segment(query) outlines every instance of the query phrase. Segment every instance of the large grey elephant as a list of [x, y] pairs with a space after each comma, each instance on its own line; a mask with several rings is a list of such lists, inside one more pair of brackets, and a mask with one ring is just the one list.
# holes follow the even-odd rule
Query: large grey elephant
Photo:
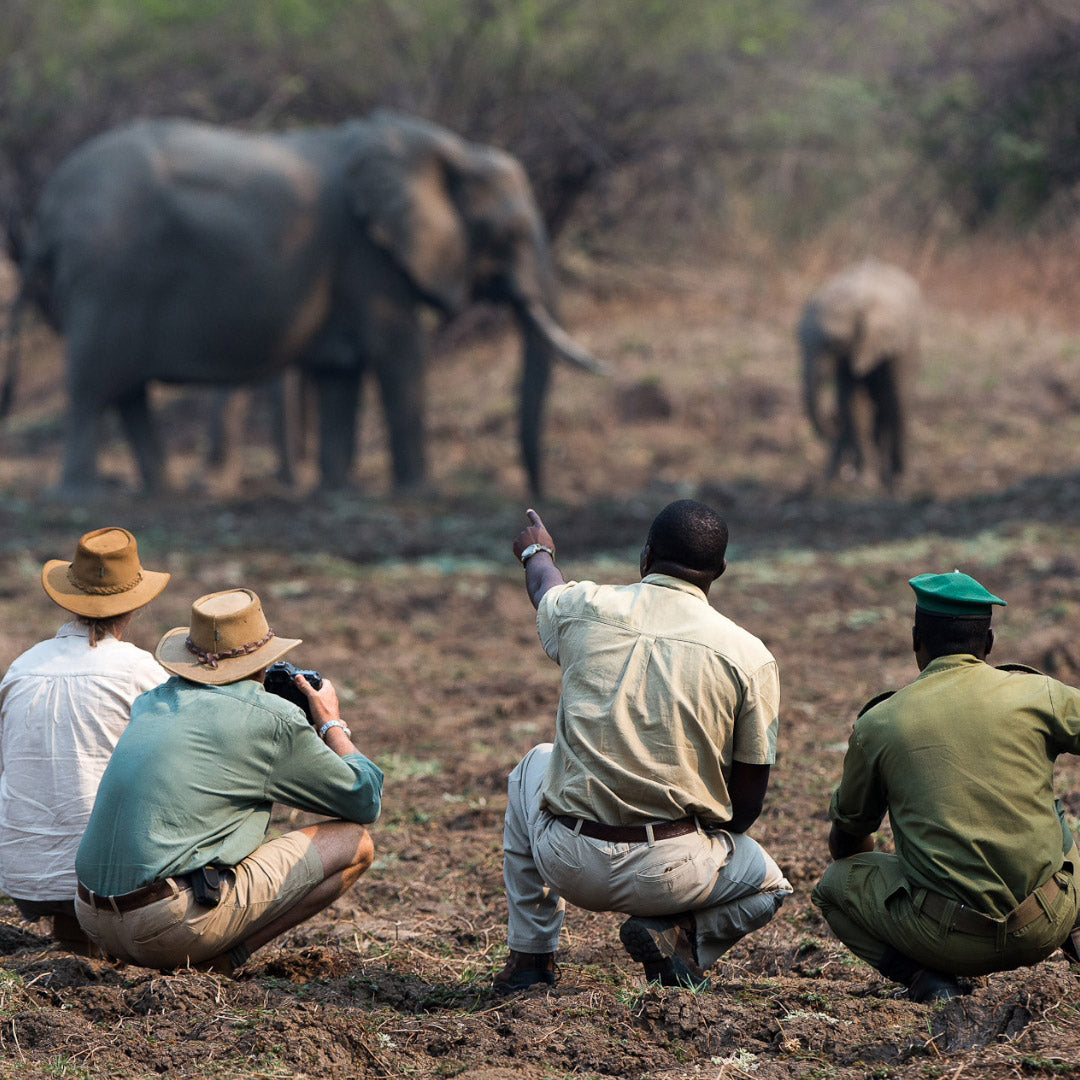
[[165, 476], [163, 451], [148, 408], [147, 382], [241, 384], [271, 376], [297, 361], [317, 382], [320, 407], [320, 470], [324, 486], [339, 486], [346, 480], [354, 457], [361, 378], [370, 371], [378, 381], [387, 420], [395, 485], [412, 486], [425, 480], [423, 305], [452, 316], [474, 299], [509, 304], [521, 329], [525, 348], [520, 400], [520, 444], [531, 487], [539, 490], [541, 417], [553, 357], [594, 372], [600, 365], [559, 326], [546, 234], [525, 174], [516, 159], [494, 148], [470, 144], [439, 126], [408, 116], [382, 111], [338, 126], [279, 134], [251, 134], [179, 120], [145, 120], [107, 132], [78, 149], [60, 165], [43, 190], [31, 233], [22, 286], [66, 339], [68, 411], [61, 488], [79, 491], [96, 480], [96, 427], [103, 409], [116, 405], [147, 488], [157, 487]]
[[[831, 481], [846, 461], [861, 473], [865, 457], [860, 434], [860, 416], [868, 412], [881, 483], [891, 491], [904, 468], [908, 394], [919, 363], [922, 301], [919, 287], [912, 277], [896, 266], [871, 259], [847, 268], [824, 282], [807, 301], [796, 331], [801, 350], [805, 408], [815, 432], [831, 444], [825, 477]], [[836, 404], [830, 415], [824, 412], [819, 401], [827, 384], [832, 384]]]

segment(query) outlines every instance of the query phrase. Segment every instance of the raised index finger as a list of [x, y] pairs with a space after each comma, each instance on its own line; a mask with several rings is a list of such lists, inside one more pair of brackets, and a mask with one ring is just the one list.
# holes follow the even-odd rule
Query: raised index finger
[[531, 524], [543, 528], [543, 523], [536, 511], [530, 508], [526, 512]]

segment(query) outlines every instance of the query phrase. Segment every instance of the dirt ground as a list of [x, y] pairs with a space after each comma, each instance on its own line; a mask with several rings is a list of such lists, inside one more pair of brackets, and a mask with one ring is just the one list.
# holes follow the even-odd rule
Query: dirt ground
[[[913, 1005], [833, 940], [808, 895], [826, 863], [826, 807], [855, 711], [871, 695], [911, 679], [909, 576], [961, 567], [1010, 601], [998, 619], [998, 655], [1080, 682], [1080, 368], [1075, 296], [1042, 291], [1047, 280], [1021, 251], [940, 254], [919, 267], [929, 300], [924, 364], [914, 388], [910, 472], [893, 498], [850, 476], [825, 489], [818, 480], [825, 455], [802, 416], [792, 325], [821, 265], [727, 258], [708, 270], [576, 268], [566, 322], [612, 369], [606, 380], [559, 370], [547, 422], [548, 495], [536, 502], [557, 541], [566, 576], [630, 582], [648, 520], [669, 499], [691, 494], [718, 506], [732, 527], [731, 565], [712, 602], [763, 638], [779, 659], [784, 697], [778, 758], [765, 811], [752, 833], [770, 849], [797, 889], [775, 920], [721, 961], [707, 993], [649, 987], [618, 943], [619, 916], [568, 910], [557, 988], [499, 1000], [488, 987], [506, 952], [500, 842], [506, 775], [525, 750], [552, 733], [559, 672], [543, 655], [510, 544], [528, 505], [514, 443], [515, 341], [501, 324], [474, 328], [438, 345], [430, 382], [432, 493], [406, 499], [388, 494], [381, 424], [369, 409], [354, 491], [333, 497], [313, 494], [310, 464], [297, 490], [280, 489], [257, 408], [228, 476], [207, 478], [199, 463], [202, 392], [160, 392], [175, 492], [151, 500], [134, 492], [128, 455], [113, 433], [102, 458], [118, 487], [84, 506], [52, 500], [61, 438], [58, 343], [33, 327], [14, 413], [0, 430], [0, 668], [59, 623], [37, 581], [44, 559], [69, 556], [80, 532], [109, 523], [134, 529], [146, 564], [172, 570], [172, 585], [137, 622], [132, 637], [147, 648], [185, 617], [195, 595], [240, 583], [256, 588], [278, 631], [305, 638], [295, 658], [335, 679], [357, 744], [386, 770], [383, 816], [373, 829], [378, 859], [365, 880], [327, 912], [254, 956], [238, 978], [117, 966], [60, 952], [6, 900], [0, 903], [0, 1077], [456, 1077], [472, 1080], [579, 1077], [678, 1078], [1034, 1077], [1080, 1073], [1077, 977], [1059, 953], [1038, 967], [974, 980], [973, 993], [938, 1006]], [[1059, 764], [1057, 792], [1080, 815], [1080, 769], [1073, 760]], [[282, 810], [279, 829], [303, 820]]]

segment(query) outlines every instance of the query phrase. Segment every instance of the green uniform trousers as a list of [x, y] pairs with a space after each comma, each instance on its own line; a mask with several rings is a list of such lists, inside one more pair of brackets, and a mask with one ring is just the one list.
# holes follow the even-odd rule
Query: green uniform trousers
[[1074, 874], [1076, 849], [1054, 877], [1061, 890], [1044, 908], [1043, 913], [1028, 925], [1009, 933], [983, 935], [963, 932], [949, 926], [956, 905], [950, 904], [940, 919], [921, 911], [926, 890], [906, 881], [896, 856], [882, 852], [861, 853], [832, 863], [812, 892], [812, 902], [820, 909], [835, 934], [860, 958], [881, 971], [890, 947], [926, 968], [953, 975], [979, 975], [1038, 963], [1056, 950], [1067, 936], [1076, 919], [1080, 901]]

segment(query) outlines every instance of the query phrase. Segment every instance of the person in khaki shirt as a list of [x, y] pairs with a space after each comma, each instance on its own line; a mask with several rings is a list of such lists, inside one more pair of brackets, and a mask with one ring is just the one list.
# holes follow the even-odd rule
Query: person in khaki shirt
[[528, 510], [530, 525], [514, 539], [544, 650], [563, 670], [554, 742], [534, 747], [510, 774], [504, 833], [504, 878], [507, 892], [509, 960], [493, 981], [503, 994], [555, 981], [555, 956], [567, 901], [591, 910], [625, 913], [619, 938], [650, 981], [694, 987], [707, 985], [704, 971], [738, 940], [770, 920], [792, 888], [768, 853], [746, 834], [762, 809], [776, 746], [780, 687], [775, 660], [758, 639], [709, 606], [708, 589], [726, 570], [727, 525], [709, 506], [681, 499], [661, 510], [651, 527], [640, 558], [641, 581], [625, 587], [566, 581], [554, 563], [555, 544], [536, 512]]
[[[929, 1002], [948, 999], [965, 989], [956, 976], [979, 975], [1038, 963], [1060, 947], [1077, 959], [1072, 932], [1080, 903], [1076, 879], [1077, 853], [1060, 804], [1053, 796], [1054, 761], [1060, 753], [1080, 753], [1080, 691], [1018, 664], [996, 669], [985, 661], [993, 645], [991, 606], [1006, 604], [966, 573], [921, 574], [910, 580], [916, 604], [912, 644], [920, 675], [901, 690], [877, 696], [861, 710], [852, 730], [840, 784], [831, 801], [829, 847], [833, 861], [811, 894], [833, 931], [857, 955], [892, 980], [905, 984], [910, 1001]], [[874, 851], [874, 834], [888, 812], [896, 852]]]

